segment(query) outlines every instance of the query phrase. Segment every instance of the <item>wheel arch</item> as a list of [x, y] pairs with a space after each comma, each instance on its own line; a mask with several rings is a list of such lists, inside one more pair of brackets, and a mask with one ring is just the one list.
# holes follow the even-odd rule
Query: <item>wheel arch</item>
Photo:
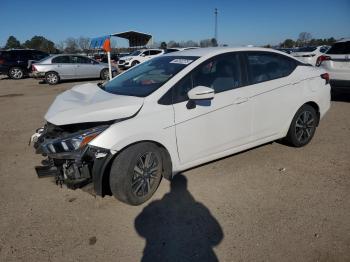
[[106, 161], [103, 163], [97, 163], [95, 169], [95, 163], [93, 169], [93, 178], [94, 188], [97, 195], [103, 196], [108, 195], [112, 195], [109, 182], [111, 167], [114, 160], [121, 152], [134, 145], [141, 143], [152, 143], [158, 146], [160, 150], [162, 155], [163, 165], [163, 172], [162, 174], [164, 178], [170, 180], [172, 176], [172, 166], [173, 161], [170, 154], [168, 150], [164, 145], [157, 141], [153, 140], [140, 140], [127, 145], [118, 151], [116, 154], [112, 155], [112, 154], [106, 157]]
[[48, 70], [50, 71], [45, 72], [45, 78], [47, 74], [52, 73], [56, 73], [57, 74], [59, 78], [61, 78], [59, 73], [57, 71], [53, 70]]
[[309, 102], [304, 103], [300, 108], [305, 105], [308, 105], [314, 108], [317, 114], [317, 125], [315, 126], [318, 126], [320, 121], [320, 108], [318, 104], [316, 102], [312, 101], [307, 101]]

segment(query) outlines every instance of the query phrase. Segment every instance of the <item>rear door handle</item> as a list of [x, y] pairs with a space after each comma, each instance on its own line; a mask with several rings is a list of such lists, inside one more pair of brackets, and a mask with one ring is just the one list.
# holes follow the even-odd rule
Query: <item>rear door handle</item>
[[241, 104], [247, 102], [249, 99], [245, 97], [241, 97], [237, 98], [234, 102], [234, 104]]

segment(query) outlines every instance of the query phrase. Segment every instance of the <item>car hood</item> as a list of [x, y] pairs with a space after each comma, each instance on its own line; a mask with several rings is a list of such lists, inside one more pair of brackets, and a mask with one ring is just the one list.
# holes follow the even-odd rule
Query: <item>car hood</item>
[[135, 58], [135, 56], [124, 56], [120, 58], [120, 60], [124, 60], [131, 59]]
[[68, 90], [57, 96], [47, 112], [45, 116], [46, 121], [56, 125], [62, 125], [91, 122], [98, 122], [114, 120], [129, 117], [137, 113], [143, 104], [144, 98], [142, 98], [131, 96], [124, 96], [112, 94], [104, 91], [96, 84], [90, 83], [78, 85], [69, 90]]

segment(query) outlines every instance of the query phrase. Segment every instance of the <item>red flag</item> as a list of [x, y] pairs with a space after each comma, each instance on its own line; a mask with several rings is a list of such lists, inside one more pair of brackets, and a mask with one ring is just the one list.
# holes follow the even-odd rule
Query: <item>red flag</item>
[[104, 41], [103, 46], [103, 50], [107, 52], [110, 52], [111, 50], [110, 39], [108, 38]]

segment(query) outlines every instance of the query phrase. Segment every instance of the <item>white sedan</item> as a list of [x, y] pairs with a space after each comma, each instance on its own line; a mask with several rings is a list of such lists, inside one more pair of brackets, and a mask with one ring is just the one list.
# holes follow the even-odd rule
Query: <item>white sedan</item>
[[64, 183], [73, 188], [92, 182], [97, 195], [113, 194], [117, 199], [132, 205], [138, 205], [149, 199], [156, 190], [162, 178], [171, 179], [175, 174], [192, 167], [272, 141], [282, 139], [292, 146], [301, 147], [309, 143], [314, 135], [319, 122], [330, 107], [330, 89], [328, 74], [321, 69], [304, 64], [287, 54], [269, 49], [257, 48], [202, 48], [167, 54], [148, 61], [119, 75], [110, 81], [102, 85], [91, 84], [79, 85], [59, 95], [49, 109], [45, 117], [47, 123], [45, 127], [37, 130], [32, 139], [37, 152], [49, 158], [46, 166], [35, 167], [39, 176], [54, 175], [59, 183]]
[[317, 58], [325, 53], [329, 48], [329, 46], [311, 46], [309, 47], [301, 47], [299, 48], [295, 51], [291, 53], [291, 55], [297, 58], [301, 61], [305, 63], [311, 64], [311, 65], [315, 66], [317, 61]]

